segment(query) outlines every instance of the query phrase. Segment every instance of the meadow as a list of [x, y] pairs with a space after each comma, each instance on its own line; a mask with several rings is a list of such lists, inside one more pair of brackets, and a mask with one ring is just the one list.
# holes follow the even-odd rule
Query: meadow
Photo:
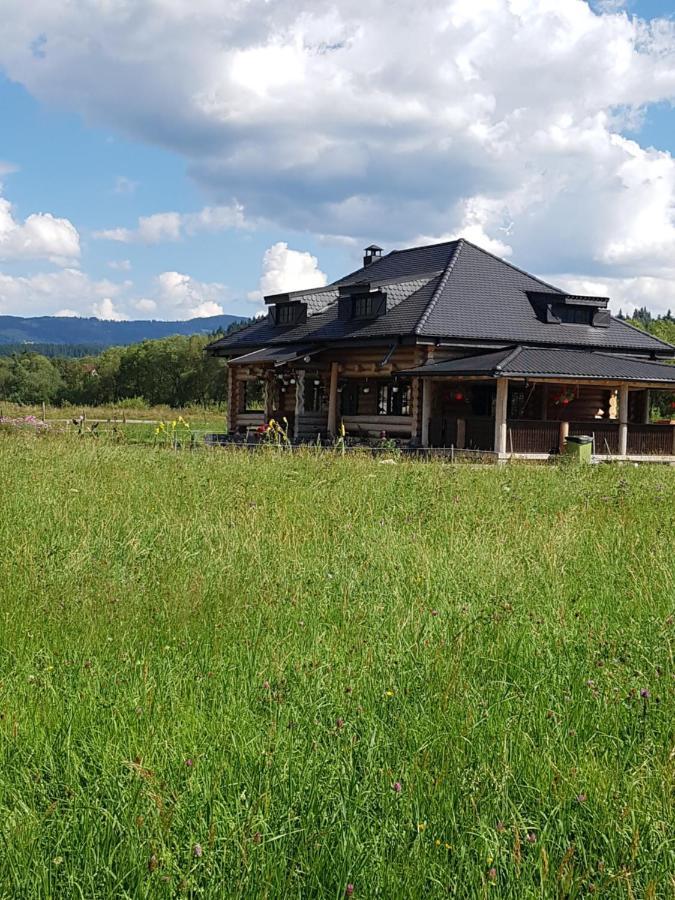
[[312, 453], [177, 452], [158, 447], [118, 445], [50, 432], [0, 435], [0, 898], [345, 898], [666, 898], [674, 892], [673, 782], [674, 728], [675, 469], [664, 467], [459, 466]]

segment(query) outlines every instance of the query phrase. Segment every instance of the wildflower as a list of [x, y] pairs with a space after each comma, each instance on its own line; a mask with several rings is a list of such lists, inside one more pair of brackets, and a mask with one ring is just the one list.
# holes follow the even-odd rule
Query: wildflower
[[449, 851], [450, 849], [451, 851], [451, 846], [450, 844], [446, 842], [444, 845], [444, 848]]
[[397, 781], [393, 784], [393, 789], [395, 793], [401, 793], [402, 789], [402, 785], [401, 782]]
[[270, 682], [266, 680], [263, 683], [263, 689], [268, 690], [270, 689]]
[[152, 854], [148, 861], [147, 867], [149, 872], [153, 872], [158, 868], [159, 862], [157, 856], [154, 854]]
[[418, 833], [422, 833], [426, 828], [426, 822], [419, 822], [417, 826]]
[[354, 886], [352, 883], [348, 883], [346, 886], [345, 892], [345, 896], [349, 897], [353, 895], [354, 891]]
[[493, 882], [496, 881], [497, 877], [497, 871], [495, 867], [491, 867], [488, 872], [488, 876], [489, 880]]
[[502, 833], [506, 830], [504, 822], [500, 820], [498, 820], [496, 824], [496, 828], [497, 832]]
[[200, 844], [196, 843], [193, 847], [193, 855], [198, 858], [201, 858], [203, 854], [203, 850]]
[[189, 768], [192, 768], [194, 764], [194, 763], [193, 759], [189, 758], [185, 760], [185, 766]]
[[440, 846], [441, 844], [441, 843], [440, 839], [436, 839], [434, 843], [435, 843], [435, 846]]
[[388, 697], [393, 697], [395, 693], [395, 692], [391, 690], [387, 690], [385, 693], [385, 696]]
[[527, 834], [526, 839], [528, 843], [534, 844], [537, 840], [536, 833], [531, 830], [527, 832]]
[[434, 609], [431, 610], [431, 615], [434, 617], [438, 615], [438, 610]]
[[345, 720], [341, 717], [336, 720], [336, 725], [337, 729], [341, 729], [344, 725], [345, 724]]
[[581, 804], [585, 803], [587, 799], [587, 795], [585, 793], [581, 793], [576, 796], [577, 803]]
[[63, 862], [63, 857], [59, 856], [56, 856], [52, 861], [55, 866], [60, 866]]
[[643, 699], [649, 699], [651, 695], [649, 690], [647, 688], [643, 688], [640, 692], [640, 697]]

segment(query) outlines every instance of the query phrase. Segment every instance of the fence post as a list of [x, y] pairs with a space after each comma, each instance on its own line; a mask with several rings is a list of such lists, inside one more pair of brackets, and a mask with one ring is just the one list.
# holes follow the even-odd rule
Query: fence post
[[458, 418], [457, 420], [456, 435], [457, 449], [465, 449], [466, 429], [466, 420], [463, 418]]

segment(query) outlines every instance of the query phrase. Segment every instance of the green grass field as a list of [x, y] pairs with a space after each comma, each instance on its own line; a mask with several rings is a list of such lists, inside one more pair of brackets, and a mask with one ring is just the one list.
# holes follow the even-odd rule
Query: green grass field
[[675, 846], [673, 823], [675, 523], [675, 469], [659, 467], [466, 467], [311, 454], [186, 452], [76, 440], [65, 436], [0, 434], [0, 848], [0, 898], [172, 898], [429, 898], [665, 898], [674, 895]]

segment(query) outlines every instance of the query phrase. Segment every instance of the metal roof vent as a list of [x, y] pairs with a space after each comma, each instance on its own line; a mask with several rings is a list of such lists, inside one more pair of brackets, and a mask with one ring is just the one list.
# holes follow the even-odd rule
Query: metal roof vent
[[382, 248], [373, 244], [364, 249], [363, 266], [367, 267], [377, 260], [381, 258], [382, 254]]

